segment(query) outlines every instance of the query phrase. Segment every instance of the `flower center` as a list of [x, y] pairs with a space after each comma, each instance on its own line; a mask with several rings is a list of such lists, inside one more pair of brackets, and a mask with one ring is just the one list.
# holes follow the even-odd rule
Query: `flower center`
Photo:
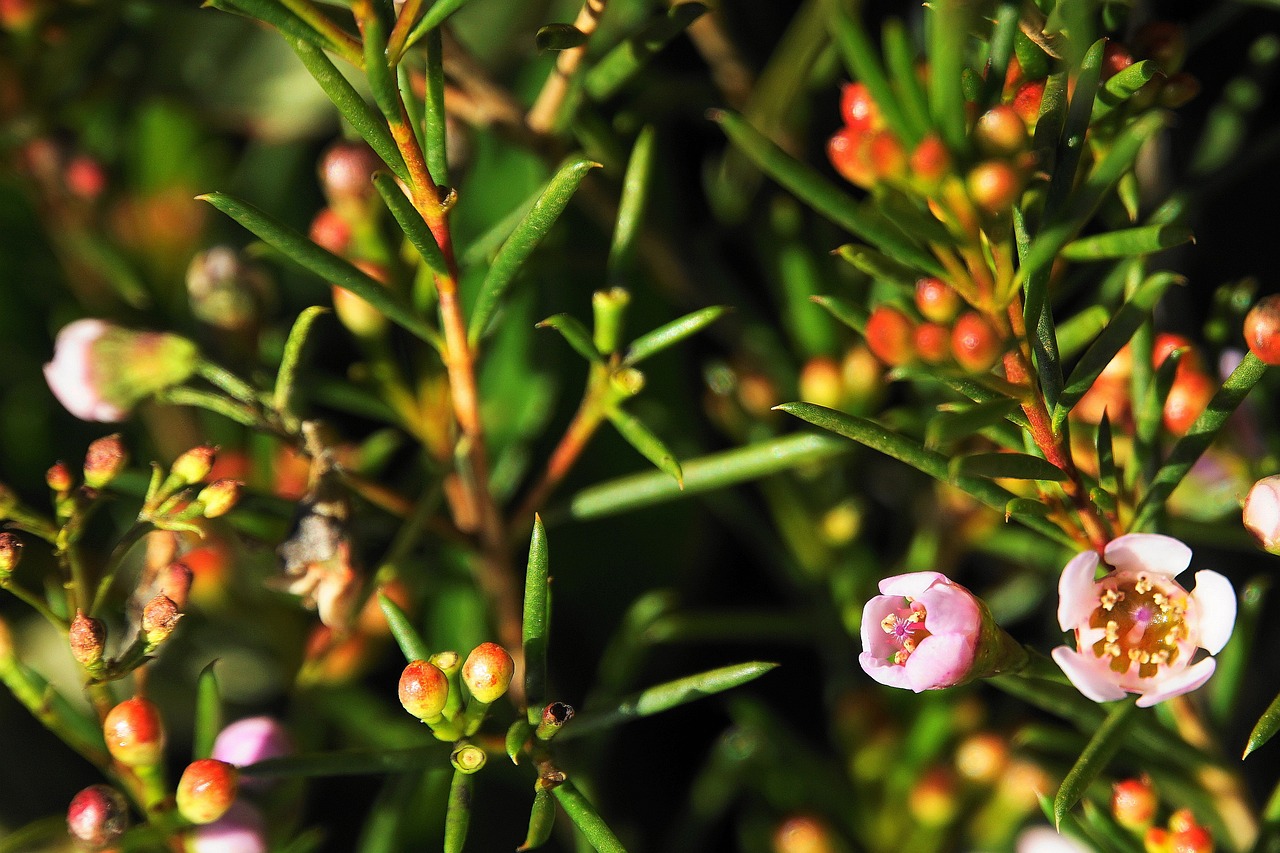
[[905, 607], [897, 609], [886, 616], [881, 622], [881, 627], [898, 648], [889, 658], [891, 663], [901, 665], [905, 663], [920, 641], [931, 635], [925, 625], [926, 611], [923, 605], [908, 598], [904, 598]]
[[1161, 667], [1174, 663], [1179, 657], [1179, 643], [1189, 639], [1189, 629], [1185, 620], [1188, 602], [1187, 592], [1175, 583], [1166, 585], [1146, 574], [1139, 574], [1135, 577], [1111, 577], [1099, 582], [1098, 606], [1090, 615], [1089, 626], [1104, 629], [1104, 637], [1092, 645], [1093, 652], [1100, 658], [1110, 656], [1109, 667], [1113, 672], [1124, 674], [1136, 663], [1138, 676], [1144, 678], [1155, 676]]

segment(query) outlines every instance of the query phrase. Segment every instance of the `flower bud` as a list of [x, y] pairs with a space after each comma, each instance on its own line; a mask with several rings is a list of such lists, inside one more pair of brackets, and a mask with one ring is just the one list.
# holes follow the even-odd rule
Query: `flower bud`
[[242, 799], [234, 802], [221, 818], [211, 823], [199, 826], [193, 831], [187, 845], [188, 853], [267, 853], [266, 829], [263, 819], [257, 809]]
[[465, 774], [474, 774], [484, 767], [487, 761], [487, 755], [483, 749], [471, 744], [465, 744], [455, 749], [451, 755], [450, 760], [455, 769]]
[[141, 627], [149, 649], [155, 649], [171, 635], [182, 615], [179, 611], [175, 602], [163, 594], [157, 594], [144, 606], [141, 622]]
[[158, 592], [171, 600], [179, 610], [185, 610], [194, 578], [194, 573], [191, 567], [184, 562], [174, 562], [163, 570], [159, 579], [159, 585]]
[[177, 809], [183, 818], [195, 824], [208, 824], [222, 817], [230, 807], [236, 796], [238, 788], [238, 771], [230, 764], [220, 760], [209, 758], [195, 760], [186, 767], [179, 781], [176, 794]]
[[857, 130], [871, 130], [880, 123], [879, 109], [865, 84], [857, 81], [843, 85], [841, 93], [840, 114], [846, 125]]
[[209, 474], [216, 460], [217, 448], [209, 445], [203, 445], [191, 449], [180, 455], [171, 466], [167, 485], [172, 489], [180, 488], [203, 481]]
[[1253, 485], [1245, 499], [1243, 510], [1243, 524], [1267, 552], [1280, 555], [1280, 473], [1260, 479]]
[[1038, 119], [1045, 88], [1045, 83], [1042, 79], [1023, 84], [1015, 93], [1012, 106], [1029, 129], [1034, 129]]
[[898, 136], [888, 129], [872, 132], [867, 145], [867, 157], [873, 171], [878, 180], [895, 180], [903, 178], [907, 172], [908, 160], [906, 152]]
[[1172, 853], [1213, 853], [1215, 848], [1211, 833], [1205, 827], [1196, 825], [1184, 830], [1173, 833], [1171, 840], [1171, 847]]
[[1216, 383], [1205, 373], [1197, 371], [1189, 371], [1185, 373], [1178, 371], [1166, 398], [1162, 414], [1163, 425], [1174, 436], [1183, 436], [1204, 410], [1214, 395], [1217, 389]]
[[238, 502], [243, 485], [240, 481], [229, 479], [220, 479], [208, 485], [198, 493], [197, 500], [203, 507], [203, 516], [210, 519], [220, 517], [230, 511]]
[[109, 711], [104, 721], [104, 737], [109, 753], [121, 764], [132, 768], [154, 765], [162, 759], [165, 740], [163, 724], [157, 706], [139, 695], [119, 703]]
[[0, 531], [0, 584], [7, 579], [20, 563], [24, 544], [16, 534], [8, 531]]
[[86, 453], [83, 471], [85, 485], [93, 489], [102, 489], [114, 479], [127, 464], [128, 456], [120, 434], [116, 433], [96, 440], [90, 444]]
[[371, 198], [375, 191], [371, 181], [374, 172], [384, 166], [379, 157], [363, 142], [337, 141], [325, 152], [319, 164], [319, 176], [321, 187], [331, 206], [341, 209], [345, 206], [362, 205]]
[[819, 818], [809, 815], [793, 815], [785, 820], [775, 829], [772, 839], [772, 850], [776, 853], [835, 853], [839, 849], [833, 840], [833, 834], [829, 826]]
[[938, 323], [929, 322], [917, 325], [914, 331], [913, 340], [913, 345], [917, 355], [925, 362], [931, 364], [939, 364], [948, 360], [951, 356], [951, 331], [946, 327]]
[[87, 787], [76, 794], [70, 802], [67, 813], [68, 832], [72, 837], [94, 849], [100, 849], [113, 844], [123, 835], [129, 824], [129, 812], [127, 803], [122, 793], [109, 785], [96, 784]]
[[909, 164], [911, 172], [916, 179], [927, 186], [934, 186], [947, 175], [951, 167], [950, 155], [945, 145], [937, 135], [931, 134], [923, 138], [911, 154]]
[[876, 176], [869, 159], [869, 148], [870, 136], [868, 132], [845, 127], [835, 133], [828, 142], [827, 149], [828, 158], [837, 172], [849, 182], [864, 189], [873, 186], [876, 181]]
[[867, 321], [865, 333], [868, 348], [880, 360], [892, 366], [896, 366], [908, 363], [913, 355], [913, 346], [914, 324], [908, 316], [899, 310], [887, 305], [881, 305], [873, 309]]
[[1171, 836], [1167, 829], [1160, 827], [1152, 827], [1145, 832], [1143, 839], [1143, 845], [1144, 853], [1172, 853]]
[[216, 246], [195, 256], [188, 267], [186, 277], [187, 291], [193, 314], [202, 321], [216, 328], [231, 331], [247, 329], [253, 325], [271, 299], [271, 284], [260, 268], [244, 260], [232, 247]]
[[996, 215], [1008, 212], [1022, 191], [1022, 182], [1016, 170], [1008, 163], [1002, 160], [989, 160], [975, 166], [968, 174], [966, 185], [971, 198], [978, 207], [989, 214]]
[[398, 692], [400, 701], [405, 710], [422, 721], [430, 723], [439, 719], [449, 696], [448, 678], [440, 668], [427, 661], [417, 660], [409, 663], [402, 672], [399, 682]]
[[1181, 355], [1176, 369], [1178, 374], [1190, 371], [1204, 372], [1204, 366], [1203, 361], [1197, 348], [1193, 341], [1183, 335], [1167, 332], [1163, 332], [1156, 335], [1152, 347], [1152, 366], [1158, 369], [1172, 353], [1181, 350]]
[[980, 152], [986, 157], [1011, 157], [1022, 152], [1025, 148], [1028, 140], [1026, 125], [1014, 107], [1002, 104], [994, 107], [979, 117], [974, 129], [974, 137]]
[[965, 370], [975, 373], [985, 372], [991, 369], [1003, 353], [1003, 344], [996, 330], [978, 312], [966, 312], [960, 316], [952, 330], [952, 349], [955, 360]]
[[958, 292], [940, 279], [932, 277], [918, 279], [915, 288], [915, 303], [922, 316], [928, 321], [935, 323], [948, 323], [954, 319], [962, 304]]
[[1280, 365], [1280, 293], [1263, 298], [1249, 311], [1245, 318], [1243, 328], [1245, 340], [1251, 352], [1264, 363], [1274, 366]]
[[[237, 767], [242, 767], [272, 758], [286, 756], [294, 751], [293, 741], [287, 729], [276, 719], [266, 716], [258, 716], [239, 720], [225, 727], [216, 737], [210, 757]], [[247, 787], [259, 781], [247, 779], [243, 784]]]
[[958, 771], [964, 778], [982, 784], [991, 784], [998, 780], [1009, 763], [1009, 746], [1006, 739], [994, 733], [987, 732], [971, 735], [958, 745], [955, 756], [955, 763]]
[[925, 772], [916, 782], [908, 794], [907, 803], [911, 815], [921, 824], [931, 827], [941, 827], [951, 822], [955, 817], [960, 806], [956, 781], [949, 771], [939, 766]]
[[540, 721], [535, 731], [535, 736], [541, 740], [550, 740], [557, 734], [562, 727], [574, 717], [575, 712], [573, 707], [565, 703], [556, 701], [549, 704], [543, 709]]
[[74, 479], [68, 466], [64, 462], [58, 461], [46, 471], [46, 483], [52, 492], [59, 496], [63, 496], [69, 493], [74, 486]]
[[312, 221], [309, 230], [309, 238], [318, 245], [336, 255], [344, 255], [348, 249], [352, 236], [350, 227], [335, 210], [329, 207], [325, 207], [320, 210]]
[[480, 645], [471, 651], [463, 666], [461, 674], [463, 680], [475, 700], [487, 704], [494, 702], [506, 692], [514, 673], [514, 662], [506, 650], [498, 644], [488, 642]]
[[1157, 796], [1148, 778], [1122, 780], [1114, 784], [1112, 790], [1111, 809], [1116, 822], [1127, 829], [1137, 832], [1146, 830], [1153, 824], [1159, 802]]
[[[358, 295], [335, 284], [332, 288], [332, 298], [335, 312], [343, 325], [354, 335], [359, 338], [374, 338], [384, 334], [390, 323], [380, 310]], [[355, 266], [385, 287], [390, 279], [388, 270], [382, 266], [365, 261], [356, 261]]]
[[809, 360], [802, 368], [799, 379], [799, 393], [802, 400], [830, 408], [839, 408], [844, 396], [840, 366], [833, 358], [820, 356]]
[[1116, 41], [1108, 41], [1104, 48], [1102, 63], [1102, 80], [1106, 80], [1133, 64], [1134, 60], [1132, 54], [1126, 46]]
[[103, 661], [107, 631], [105, 624], [100, 620], [89, 616], [78, 610], [69, 628], [68, 639], [73, 658], [85, 668], [90, 670], [99, 668]]
[[199, 353], [191, 341], [174, 334], [132, 331], [97, 319], [82, 319], [65, 326], [57, 335], [53, 360], [43, 367], [46, 380], [52, 392], [69, 412], [82, 420], [119, 421], [127, 417], [131, 409], [144, 399], [166, 388], [183, 382], [195, 372]]

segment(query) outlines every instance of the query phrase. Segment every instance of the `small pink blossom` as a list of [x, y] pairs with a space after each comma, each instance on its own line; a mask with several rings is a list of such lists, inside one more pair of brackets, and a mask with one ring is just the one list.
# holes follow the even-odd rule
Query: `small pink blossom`
[[1243, 523], [1264, 549], [1273, 554], [1280, 554], [1280, 474], [1275, 474], [1257, 481], [1250, 490], [1245, 500], [1243, 511]]
[[858, 662], [873, 679], [888, 686], [910, 689], [916, 692], [953, 686], [967, 679], [973, 667], [982, 629], [982, 608], [971, 592], [936, 572], [916, 572], [883, 579], [878, 586], [882, 594], [871, 599], [864, 608], [861, 629], [863, 650]]
[[1128, 693], [1140, 694], [1136, 704], [1143, 708], [1198, 688], [1213, 674], [1216, 664], [1211, 656], [1192, 662], [1199, 647], [1214, 655], [1225, 646], [1233, 630], [1237, 605], [1233, 586], [1224, 576], [1212, 571], [1197, 571], [1195, 589], [1190, 593], [1174, 579], [1190, 565], [1192, 551], [1178, 539], [1156, 534], [1126, 534], [1107, 544], [1102, 558], [1114, 569], [1098, 581], [1094, 578], [1101, 558], [1093, 550], [1079, 554], [1065, 566], [1059, 584], [1058, 621], [1063, 630], [1075, 631], [1077, 649], [1061, 645], [1051, 655], [1072, 682], [1088, 698], [1100, 702], [1122, 699]]
[[267, 853], [268, 847], [266, 839], [264, 819], [256, 808], [242, 800], [236, 800], [224, 815], [215, 822], [196, 827], [186, 848], [193, 853]]
[[[259, 716], [239, 720], [227, 726], [217, 735], [210, 757], [238, 767], [244, 767], [267, 759], [290, 755], [293, 751], [293, 741], [285, 727], [277, 720], [268, 716]], [[242, 786], [251, 787], [263, 780], [247, 776], [242, 778]]]
[[45, 376], [51, 390], [67, 410], [82, 420], [109, 422], [120, 421], [127, 417], [128, 408], [103, 396], [103, 390], [95, 380], [94, 348], [114, 327], [99, 319], [84, 319], [72, 323], [62, 329], [56, 338], [54, 360], [44, 366]]

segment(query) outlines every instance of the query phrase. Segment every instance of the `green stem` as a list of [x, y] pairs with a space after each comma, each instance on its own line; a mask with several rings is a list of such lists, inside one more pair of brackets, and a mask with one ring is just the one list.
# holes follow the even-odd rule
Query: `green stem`
[[133, 526], [124, 534], [111, 553], [89, 608], [89, 616], [99, 611], [114, 580], [115, 576], [125, 557], [134, 544], [153, 528], [149, 523], [135, 522]]
[[6, 590], [38, 612], [55, 627], [64, 632], [68, 629], [68, 623], [59, 617], [50, 609], [46, 603], [32, 593], [21, 587], [16, 585], [10, 579], [0, 584], [0, 589]]
[[231, 372], [220, 366], [209, 361], [201, 360], [197, 366], [198, 374], [239, 401], [251, 406], [256, 406], [260, 404], [262, 396], [257, 389]]

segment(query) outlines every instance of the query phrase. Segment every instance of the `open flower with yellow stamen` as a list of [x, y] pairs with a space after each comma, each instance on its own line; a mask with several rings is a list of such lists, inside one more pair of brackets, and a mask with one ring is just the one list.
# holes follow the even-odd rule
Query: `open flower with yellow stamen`
[[[1075, 631], [1077, 649], [1061, 645], [1051, 655], [1072, 682], [1086, 697], [1101, 702], [1121, 699], [1128, 693], [1140, 694], [1136, 704], [1143, 708], [1199, 688], [1213, 674], [1216, 664], [1211, 656], [1192, 662], [1198, 648], [1214, 655], [1226, 645], [1234, 626], [1237, 604], [1234, 590], [1229, 580], [1214, 571], [1197, 571], [1195, 588], [1190, 593], [1174, 579], [1190, 565], [1192, 551], [1178, 539], [1156, 534], [1127, 534], [1108, 543], [1101, 558], [1095, 551], [1080, 553], [1067, 564], [1060, 579], [1058, 617], [1061, 629]], [[1114, 569], [1103, 577], [1094, 580], [1101, 559]]]

